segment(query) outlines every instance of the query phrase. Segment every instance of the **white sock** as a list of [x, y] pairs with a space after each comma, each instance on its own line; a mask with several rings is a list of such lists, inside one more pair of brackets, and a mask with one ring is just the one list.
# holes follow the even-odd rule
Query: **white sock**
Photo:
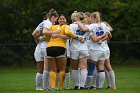
[[80, 74], [80, 87], [84, 87], [86, 81], [87, 75], [87, 69], [81, 69]]
[[75, 86], [78, 86], [79, 84], [78, 80], [79, 82], [78, 74], [78, 70], [72, 70], [72, 77], [74, 81]]
[[99, 72], [99, 87], [97, 88], [103, 88], [103, 86], [105, 79], [105, 72]]
[[41, 73], [37, 73], [36, 76], [35, 81], [36, 79], [36, 87], [40, 88], [41, 87], [42, 75]]
[[99, 73], [95, 74], [97, 75], [96, 78], [96, 88], [99, 88]]
[[115, 75], [114, 71], [110, 71], [109, 73], [110, 77], [111, 85], [113, 88], [115, 85]]
[[108, 71], [105, 69], [105, 75], [107, 82], [108, 86], [111, 86], [110, 76]]
[[49, 72], [47, 71], [43, 71], [43, 89], [49, 89], [50, 87], [49, 76]]
[[70, 87], [70, 72], [66, 73], [65, 74], [65, 85], [66, 87]]
[[95, 68], [93, 74], [92, 86], [95, 87], [96, 87], [96, 83], [97, 79], [96, 81], [97, 77], [97, 70]]
[[86, 83], [86, 87], [90, 87], [90, 83], [93, 82], [93, 76], [87, 76]]

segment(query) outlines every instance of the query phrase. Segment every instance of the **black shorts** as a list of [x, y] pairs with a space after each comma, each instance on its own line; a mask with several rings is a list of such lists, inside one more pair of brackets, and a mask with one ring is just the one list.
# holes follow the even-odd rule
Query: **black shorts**
[[52, 46], [54, 47], [49, 47], [46, 49], [47, 55], [48, 56], [53, 57], [57, 57], [62, 55], [66, 55], [66, 48], [57, 46]]

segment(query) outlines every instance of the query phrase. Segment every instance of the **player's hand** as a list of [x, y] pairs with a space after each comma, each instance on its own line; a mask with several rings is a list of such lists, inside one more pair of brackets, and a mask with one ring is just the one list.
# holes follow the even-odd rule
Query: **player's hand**
[[83, 36], [79, 36], [78, 34], [77, 39], [82, 43], [84, 43], [85, 39], [85, 37]]
[[52, 34], [51, 37], [53, 38], [57, 38], [58, 36], [58, 34]]
[[54, 34], [60, 34], [60, 30], [56, 30], [55, 32], [54, 30]]

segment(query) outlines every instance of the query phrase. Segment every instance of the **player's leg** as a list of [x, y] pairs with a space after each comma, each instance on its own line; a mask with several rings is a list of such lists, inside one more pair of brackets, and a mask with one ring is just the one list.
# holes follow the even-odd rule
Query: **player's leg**
[[66, 89], [69, 89], [70, 87], [70, 58], [67, 58], [67, 62], [65, 72], [65, 85]]
[[66, 64], [66, 57], [59, 57], [57, 58], [56, 59], [57, 64], [58, 76], [58, 82], [59, 80], [58, 85], [58, 89], [61, 90], [62, 90], [63, 85], [65, 76], [65, 72]]
[[104, 85], [105, 78], [104, 65], [104, 60], [99, 60], [97, 63], [97, 71], [98, 71], [97, 75], [98, 81], [97, 80], [98, 84], [97, 88], [100, 88], [98, 89], [103, 88], [103, 83]]
[[35, 51], [34, 56], [37, 63], [37, 71], [35, 79], [36, 81], [36, 90], [42, 90], [42, 86], [41, 85], [43, 72], [44, 64], [43, 60], [40, 55], [40, 53], [36, 53]]
[[93, 61], [88, 59], [88, 73], [86, 81], [86, 88], [90, 89], [88, 88], [90, 88], [90, 83], [93, 82], [93, 74], [95, 66], [96, 65], [92, 62]]
[[110, 63], [110, 59], [106, 59], [105, 62], [105, 67], [107, 70], [109, 74], [110, 78], [110, 80], [111, 84], [110, 89], [116, 89], [115, 78], [115, 74]]

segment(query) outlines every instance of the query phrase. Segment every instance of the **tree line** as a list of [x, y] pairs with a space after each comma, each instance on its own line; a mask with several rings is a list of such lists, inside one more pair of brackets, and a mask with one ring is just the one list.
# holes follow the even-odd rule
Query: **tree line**
[[33, 61], [33, 54], [35, 46], [35, 43], [33, 38], [31, 34], [35, 28], [42, 20], [42, 18], [41, 13], [45, 11], [47, 12], [51, 9], [54, 8], [60, 14], [65, 14], [68, 20], [68, 23], [71, 23], [70, 16], [73, 11], [80, 11], [84, 12], [88, 11], [91, 12], [98, 11], [102, 13], [103, 19], [104, 20], [108, 22], [113, 28], [113, 37], [111, 41], [109, 43], [111, 51], [111, 59], [116, 63], [122, 64], [123, 63], [132, 63], [127, 61], [131, 60], [129, 59], [139, 61], [140, 50], [139, 45], [140, 47], [140, 16], [139, 18], [140, 10], [139, 12], [140, 1], [138, 0], [67, 0], [14, 0], [0, 0], [0, 23], [1, 21], [0, 28], [0, 53], [2, 60], [0, 64], [1, 65], [8, 65], [21, 64], [19, 60], [25, 61], [25, 63], [31, 61]]

